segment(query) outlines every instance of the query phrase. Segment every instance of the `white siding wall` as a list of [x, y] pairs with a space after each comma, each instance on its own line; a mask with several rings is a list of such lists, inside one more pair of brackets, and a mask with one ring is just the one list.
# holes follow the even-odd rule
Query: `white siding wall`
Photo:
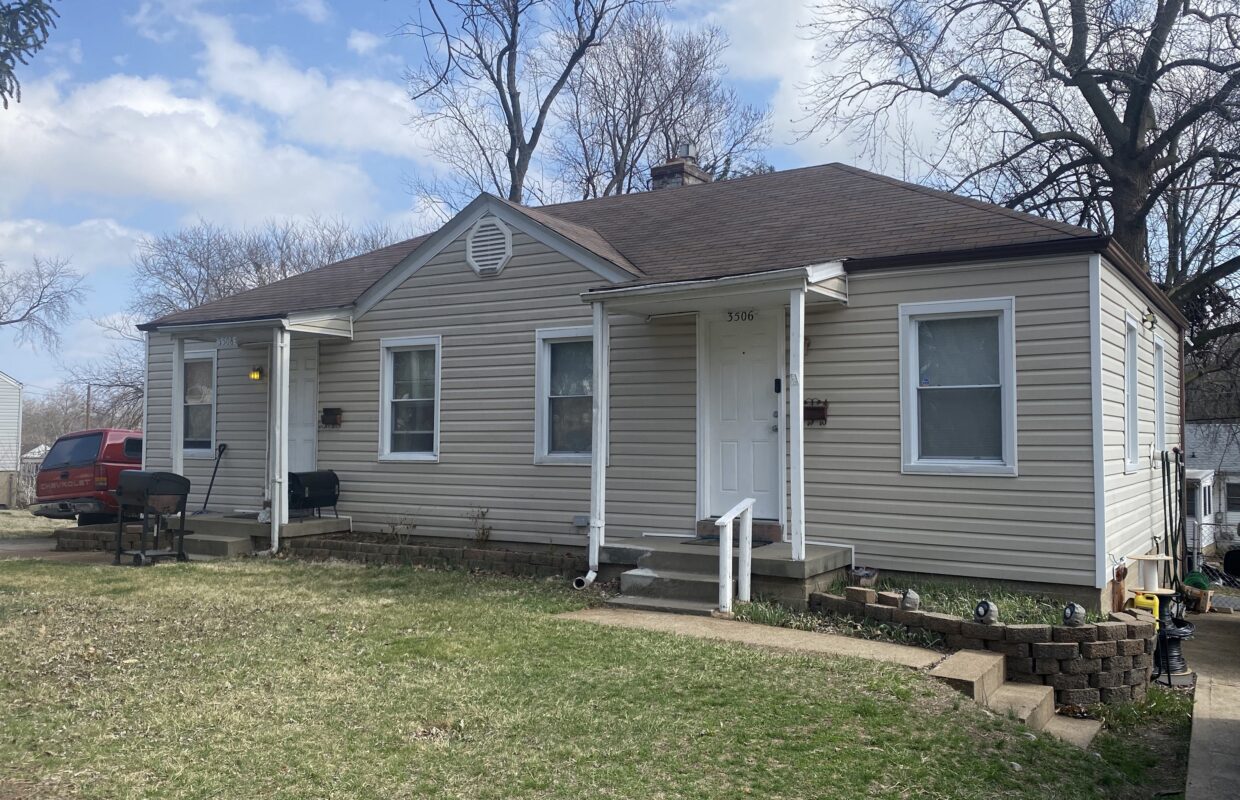
[[[859, 563], [885, 568], [949, 575], [1094, 585], [1094, 532], [1091, 438], [1088, 258], [1080, 256], [982, 267], [951, 268], [850, 275], [848, 308], [812, 309], [807, 320], [805, 397], [829, 401], [829, 423], [805, 429], [807, 537], [854, 544]], [[901, 474], [898, 305], [904, 303], [1015, 296], [1017, 395], [1017, 448], [1019, 477]]]
[[21, 449], [21, 413], [22, 389], [20, 385], [4, 376], [0, 376], [0, 472], [17, 471], [20, 463]]
[[[252, 381], [247, 377], [252, 366], [260, 366], [269, 376], [268, 349], [265, 345], [216, 350], [216, 445], [224, 443], [229, 446], [221, 462], [210, 500], [210, 510], [229, 512], [240, 508], [261, 509], [266, 483], [266, 417], [269, 380]], [[172, 467], [170, 426], [171, 422], [173, 342], [168, 334], [152, 333], [150, 337], [150, 364], [148, 378], [148, 403], [146, 441], [148, 470], [168, 470]], [[184, 473], [191, 481], [190, 509], [200, 508], [210, 480], [215, 458], [185, 456]], [[187, 354], [215, 350], [204, 343], [193, 342], [186, 345]]]
[[[523, 234], [514, 231], [512, 258], [498, 277], [478, 278], [465, 262], [463, 241], [455, 242], [355, 322], [354, 341], [324, 341], [320, 351], [320, 405], [343, 408], [343, 426], [319, 432], [319, 466], [337, 470], [342, 480], [341, 513], [351, 515], [357, 528], [378, 528], [407, 519], [423, 535], [473, 537], [472, 509], [486, 509], [494, 540], [545, 540], [554, 535], [585, 536], [571, 521], [589, 511], [589, 465], [534, 465], [535, 337], [536, 329], [590, 324], [590, 309], [578, 295], [602, 279]], [[608, 486], [608, 534], [635, 535], [646, 529], [691, 532], [695, 514], [695, 335], [692, 317], [653, 323], [616, 317], [612, 325], [612, 439]], [[385, 337], [441, 335], [442, 363], [440, 462], [378, 462], [380, 340]]]
[[[1162, 474], [1157, 453], [1152, 452], [1155, 435], [1154, 362], [1154, 336], [1160, 336], [1165, 343], [1166, 431], [1167, 450], [1181, 446], [1179, 339], [1175, 326], [1160, 313], [1153, 333], [1139, 322], [1152, 304], [1113, 267], [1103, 259], [1100, 273], [1105, 495], [1106, 551], [1109, 556], [1124, 557], [1150, 552], [1153, 537], [1163, 536]], [[1124, 430], [1124, 396], [1125, 311], [1138, 321], [1138, 443], [1139, 463], [1135, 472], [1125, 473]]]

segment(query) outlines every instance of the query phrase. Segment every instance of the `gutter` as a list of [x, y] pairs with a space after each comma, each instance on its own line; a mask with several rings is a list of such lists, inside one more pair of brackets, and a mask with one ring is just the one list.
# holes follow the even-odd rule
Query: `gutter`
[[635, 297], [664, 294], [721, 286], [746, 286], [752, 284], [779, 283], [784, 278], [790, 283], [805, 281], [815, 283], [847, 273], [841, 261], [830, 261], [818, 264], [733, 275], [675, 280], [666, 282], [641, 284], [632, 286], [604, 287], [588, 290], [580, 295], [584, 302], [598, 302], [613, 297]]

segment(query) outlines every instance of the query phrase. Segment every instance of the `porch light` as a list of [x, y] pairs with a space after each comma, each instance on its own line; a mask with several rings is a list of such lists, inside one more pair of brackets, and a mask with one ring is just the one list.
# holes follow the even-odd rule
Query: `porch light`
[[1152, 331], [1156, 328], [1157, 318], [1153, 311], [1147, 307], [1146, 312], [1142, 317], [1142, 321], [1144, 325], [1148, 330]]
[[261, 367], [256, 366], [251, 368], [249, 372], [249, 379], [253, 381], [261, 381], [263, 378], [263, 372]]

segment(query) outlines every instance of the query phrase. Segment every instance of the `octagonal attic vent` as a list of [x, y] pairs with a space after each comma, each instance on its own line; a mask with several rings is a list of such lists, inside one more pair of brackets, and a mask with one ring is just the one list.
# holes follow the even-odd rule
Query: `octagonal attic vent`
[[501, 271], [511, 257], [512, 244], [510, 230], [502, 221], [492, 216], [487, 216], [478, 220], [471, 229], [466, 240], [466, 254], [468, 263], [481, 276], [496, 275]]

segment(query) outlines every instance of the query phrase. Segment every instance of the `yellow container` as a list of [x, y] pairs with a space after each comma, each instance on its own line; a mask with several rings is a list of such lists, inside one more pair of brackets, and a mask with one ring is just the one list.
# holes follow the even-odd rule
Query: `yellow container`
[[1159, 610], [1159, 598], [1156, 594], [1143, 592], [1135, 592], [1132, 605], [1136, 608], [1145, 610], [1152, 614], [1156, 620], [1160, 619]]

